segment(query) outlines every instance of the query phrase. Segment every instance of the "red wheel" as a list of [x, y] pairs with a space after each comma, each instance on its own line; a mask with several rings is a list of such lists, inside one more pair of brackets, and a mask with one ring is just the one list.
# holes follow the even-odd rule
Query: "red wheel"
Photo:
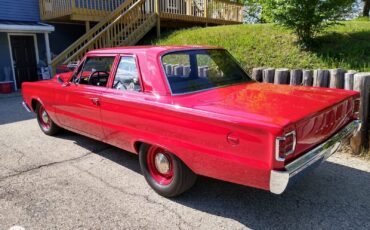
[[51, 126], [51, 122], [52, 122], [48, 114], [43, 106], [41, 105], [39, 108], [38, 113], [38, 117], [40, 117], [40, 125], [43, 130], [50, 130]]
[[140, 165], [144, 176], [149, 185], [159, 194], [166, 197], [173, 197], [179, 195], [187, 190], [193, 186], [196, 180], [196, 175], [178, 158], [175, 155], [160, 147], [152, 145], [143, 144], [140, 148], [139, 156], [140, 160]]
[[155, 146], [151, 146], [148, 151], [147, 158], [147, 160], [148, 170], [153, 179], [159, 184], [164, 185], [169, 185], [173, 179], [174, 174], [173, 163], [174, 165], [173, 160], [170, 154], [165, 151], [161, 148]]
[[40, 104], [37, 104], [35, 112], [36, 112], [37, 118], [38, 123], [41, 129], [45, 134], [50, 135], [54, 135], [59, 132], [60, 128], [53, 122], [43, 105], [39, 103]]

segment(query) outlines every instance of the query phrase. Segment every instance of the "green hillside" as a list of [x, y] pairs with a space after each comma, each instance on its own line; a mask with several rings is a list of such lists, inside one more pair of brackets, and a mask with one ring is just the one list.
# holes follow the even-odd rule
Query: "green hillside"
[[173, 44], [177, 45], [184, 44], [212, 45], [225, 47], [237, 58], [248, 71], [255, 67], [263, 66], [268, 67], [309, 68], [334, 68], [338, 67], [363, 71], [370, 71], [370, 21], [350, 21], [338, 26], [332, 27], [317, 37], [315, 48], [303, 51], [299, 49], [296, 43], [296, 38], [290, 31], [272, 24], [241, 25], [186, 29], [172, 32], [163, 35], [161, 40], [156, 40], [146, 43], [151, 43], [160, 45]]

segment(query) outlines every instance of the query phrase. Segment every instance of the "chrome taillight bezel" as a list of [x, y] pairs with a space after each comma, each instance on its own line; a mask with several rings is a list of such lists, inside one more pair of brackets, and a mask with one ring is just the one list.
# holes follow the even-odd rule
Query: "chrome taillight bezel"
[[[277, 137], [275, 141], [275, 156], [277, 161], [285, 161], [286, 157], [294, 153], [296, 148], [297, 141], [296, 136], [296, 131], [291, 131], [283, 136]], [[284, 153], [284, 157], [281, 157], [280, 150], [280, 146], [282, 141], [286, 141], [287, 137], [290, 137], [288, 136], [292, 136], [293, 141], [292, 148], [292, 149], [287, 152]]]

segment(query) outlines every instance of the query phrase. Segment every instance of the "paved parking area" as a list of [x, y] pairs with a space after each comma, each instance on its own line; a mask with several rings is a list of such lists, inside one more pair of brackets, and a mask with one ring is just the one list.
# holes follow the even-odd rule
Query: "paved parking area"
[[149, 188], [141, 174], [136, 156], [121, 150], [69, 132], [64, 132], [56, 137], [49, 137], [42, 134], [33, 115], [22, 111], [20, 97], [0, 98], [0, 229], [7, 229], [16, 225], [29, 229], [118, 229], [235, 229], [370, 229], [370, 162], [341, 153], [334, 155], [316, 171], [282, 196], [276, 196], [267, 192], [206, 178], [199, 178], [194, 188], [179, 198], [167, 199], [160, 197]]

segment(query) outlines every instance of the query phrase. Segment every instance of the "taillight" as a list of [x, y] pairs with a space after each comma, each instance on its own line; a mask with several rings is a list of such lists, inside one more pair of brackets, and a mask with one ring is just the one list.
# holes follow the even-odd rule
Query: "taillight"
[[296, 146], [296, 132], [294, 131], [288, 133], [283, 136], [279, 137], [276, 138], [276, 147], [275, 145], [276, 159], [278, 161], [285, 161], [285, 158], [289, 155], [294, 153]]
[[360, 98], [356, 98], [355, 100], [354, 98], [353, 111], [353, 116], [355, 119], [359, 119], [360, 117], [360, 105], [361, 103]]

